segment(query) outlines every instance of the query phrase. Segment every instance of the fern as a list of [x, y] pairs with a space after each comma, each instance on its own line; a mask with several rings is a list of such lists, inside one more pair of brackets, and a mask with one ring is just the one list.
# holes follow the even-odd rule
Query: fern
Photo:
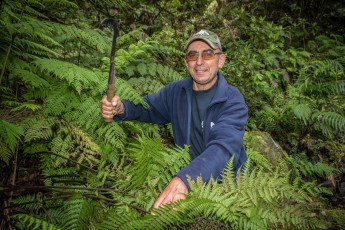
[[144, 136], [153, 137], [157, 139], [157, 140], [161, 140], [164, 133], [162, 131], [162, 127], [161, 127], [158, 125], [156, 125], [148, 123], [143, 123], [135, 121], [129, 121], [131, 122], [127, 122], [123, 123], [123, 127], [130, 133], [128, 134], [136, 134], [140, 133], [146, 135]]
[[147, 106], [143, 99], [133, 88], [128, 82], [120, 78], [117, 78], [116, 81], [116, 94], [118, 95], [123, 99], [131, 100], [133, 103], [138, 104], [142, 104], [145, 106]]
[[341, 131], [341, 130], [345, 130], [345, 116], [334, 112], [319, 112], [321, 113], [317, 113], [313, 114], [313, 119], [316, 120], [316, 119], [324, 123], [333, 129]]
[[306, 125], [308, 124], [311, 118], [312, 112], [311, 108], [307, 105], [305, 104], [297, 104], [293, 109], [293, 111], [297, 118], [301, 119], [304, 123]]
[[25, 130], [25, 136], [24, 141], [27, 142], [43, 139], [45, 140], [49, 140], [53, 135], [53, 129], [57, 124], [58, 126], [59, 122], [56, 118], [52, 118], [42, 119], [42, 117], [38, 117], [36, 118], [31, 118], [27, 119], [23, 125], [23, 126]]
[[12, 109], [11, 112], [16, 112], [26, 110], [36, 111], [37, 110], [41, 110], [41, 106], [36, 104], [30, 103], [21, 103], [20, 105]]
[[97, 73], [78, 66], [71, 63], [64, 62], [59, 60], [47, 59], [39, 59], [34, 61], [35, 65], [36, 65], [43, 70], [45, 70], [66, 81], [69, 85], [73, 86], [75, 90], [79, 93], [83, 90], [90, 87], [92, 83], [97, 83], [96, 79], [100, 79], [98, 75], [97, 77]]
[[36, 229], [38, 228], [44, 230], [59, 230], [63, 229], [48, 222], [44, 220], [37, 218], [34, 217], [30, 215], [24, 214], [17, 214], [10, 217], [13, 218], [13, 219], [24, 222], [27, 229]]
[[92, 216], [93, 208], [93, 203], [91, 200], [79, 197], [73, 197], [69, 200], [65, 201], [64, 205], [65, 207], [65, 212], [66, 210], [63, 229], [87, 229], [89, 225], [90, 219], [91, 214]]
[[35, 73], [34, 73], [32, 69], [26, 70], [27, 69], [15, 68], [11, 70], [13, 75], [18, 76], [24, 83], [32, 86], [36, 88], [47, 88], [50, 86], [48, 82], [44, 79], [39, 76]]
[[142, 62], [141, 62], [137, 65], [128, 65], [126, 68], [126, 73], [130, 76], [134, 75], [137, 71], [141, 76], [146, 76], [146, 75], [155, 77], [159, 80], [165, 85], [173, 81], [180, 80], [182, 79], [182, 76], [177, 72], [173, 69], [168, 66], [160, 65], [162, 64], [152, 63], [148, 63], [146, 64]]
[[130, 210], [124, 213], [118, 213], [118, 211], [114, 210], [109, 210], [107, 214], [105, 220], [103, 220], [99, 227], [100, 230], [115, 229], [141, 229], [145, 222], [146, 223], [150, 223], [152, 219], [152, 217], [148, 217], [141, 219], [139, 215], [136, 213]]
[[15, 152], [17, 145], [24, 133], [24, 131], [22, 127], [15, 124], [10, 123], [4, 120], [0, 120], [0, 146], [1, 144], [0, 153], [0, 159], [6, 163], [7, 164], [8, 164], [11, 157]]
[[254, 162], [258, 165], [259, 165], [264, 168], [270, 171], [272, 171], [272, 165], [269, 161], [264, 155], [259, 152], [254, 150], [255, 149], [247, 149], [246, 152], [248, 157], [248, 161], [247, 165], [250, 165], [251, 167], [252, 162]]
[[159, 54], [163, 53], [167, 55], [175, 55], [179, 57], [181, 57], [185, 55], [186, 54], [182, 51], [173, 47], [163, 45], [160, 43], [152, 41], [150, 44], [152, 45], [153, 49], [152, 49], [154, 53], [158, 53]]
[[301, 175], [308, 176], [316, 175], [317, 176], [324, 177], [331, 174], [336, 172], [338, 170], [337, 169], [325, 163], [320, 162], [314, 163], [310, 162], [306, 157], [304, 154], [299, 154], [293, 156], [290, 162], [294, 167], [292, 168], [296, 168], [300, 171]]
[[123, 129], [117, 123], [113, 123], [112, 125], [103, 126], [97, 129], [96, 132], [98, 138], [102, 139], [103, 142], [109, 144], [115, 148], [122, 149], [124, 148], [126, 143], [127, 143], [126, 136]]
[[174, 149], [167, 148], [160, 142], [156, 140], [152, 140], [144, 136], [138, 138], [138, 143], [131, 143], [130, 148], [127, 150], [133, 160], [133, 164], [129, 171], [130, 178], [128, 178], [129, 188], [135, 188], [142, 185], [145, 182], [149, 180], [155, 180], [158, 185], [158, 189], [162, 190], [164, 185], [166, 185], [170, 180], [172, 176], [176, 173], [189, 161], [189, 157], [186, 151], [178, 148]]

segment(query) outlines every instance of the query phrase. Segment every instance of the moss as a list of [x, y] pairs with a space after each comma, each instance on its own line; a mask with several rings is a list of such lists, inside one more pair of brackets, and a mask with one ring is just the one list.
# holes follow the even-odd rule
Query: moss
[[332, 228], [330, 229], [345, 229], [345, 210], [335, 209], [331, 210], [324, 210], [324, 211], [329, 219], [329, 220], [332, 224]]
[[282, 158], [286, 153], [273, 139], [270, 135], [269, 133], [257, 131], [249, 131], [251, 132], [246, 132], [244, 138], [244, 144], [247, 150], [248, 148], [252, 149], [262, 153], [263, 154], [268, 158], [270, 162], [274, 165], [278, 164]]

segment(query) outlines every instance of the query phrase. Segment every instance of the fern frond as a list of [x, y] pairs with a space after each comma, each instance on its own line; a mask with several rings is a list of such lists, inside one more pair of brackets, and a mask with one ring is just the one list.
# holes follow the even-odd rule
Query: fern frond
[[327, 89], [328, 87], [330, 91], [334, 93], [333, 94], [337, 95], [341, 95], [345, 93], [345, 81], [343, 80], [339, 80], [334, 82], [329, 83], [329, 85], [327, 85]]
[[36, 104], [30, 103], [21, 103], [20, 105], [12, 109], [11, 108], [11, 112], [16, 112], [26, 110], [36, 111], [37, 110], [41, 110], [42, 108], [41, 106]]
[[22, 127], [18, 125], [10, 123], [4, 120], [0, 120], [0, 137], [9, 148], [12, 151], [14, 151], [18, 142], [23, 134], [24, 134], [24, 131]]
[[134, 75], [137, 71], [141, 76], [146, 76], [146, 75], [154, 77], [160, 80], [163, 84], [167, 84], [173, 81], [180, 80], [183, 78], [178, 72], [168, 66], [162, 65], [163, 64], [142, 62], [137, 65], [133, 65], [133, 64], [127, 66], [125, 70], [128, 75], [130, 76]]
[[344, 75], [344, 67], [338, 62], [334, 60], [326, 60], [322, 61], [313, 61], [309, 67], [309, 72], [311, 68], [313, 70], [313, 74], [315, 77], [325, 75], [331, 74], [332, 75]]
[[33, 21], [28, 21], [17, 23], [12, 25], [13, 28], [9, 28], [12, 30], [15, 30], [15, 32], [20, 34], [22, 38], [23, 37], [29, 38], [33, 41], [40, 41], [45, 44], [49, 44], [50, 47], [54, 47], [53, 46], [62, 48], [62, 45], [52, 38], [53, 34], [53, 32], [57, 30], [55, 29], [54, 28], [54, 23], [49, 22], [45, 21], [40, 21], [37, 20]]
[[[44, 57], [51, 57], [51, 56], [55, 57], [59, 57], [59, 54], [51, 49], [41, 44], [29, 40], [23, 39], [19, 39], [21, 40], [16, 41], [17, 45], [19, 48], [20, 49], [24, 49], [28, 51], [28, 54], [32, 54]], [[20, 50], [18, 50], [18, 54], [20, 57]]]
[[121, 98], [122, 99], [131, 100], [133, 103], [138, 104], [140, 103], [146, 107], [148, 106], [146, 102], [144, 102], [143, 98], [140, 96], [128, 82], [120, 78], [117, 78], [116, 81], [116, 88], [117, 96], [118, 94]]
[[65, 115], [66, 119], [73, 121], [73, 122], [79, 126], [84, 128], [86, 130], [93, 131], [97, 127], [99, 127], [104, 124], [104, 123], [103, 119], [101, 119], [99, 103], [98, 99], [97, 101], [92, 97], [83, 97], [79, 100], [76, 100], [77, 103], [72, 103], [68, 105], [67, 104], [68, 108], [66, 111], [67, 112]]
[[64, 202], [65, 210], [66, 210], [63, 229], [69, 230], [70, 229], [78, 229], [82, 230], [83, 229], [87, 229], [89, 225], [90, 217], [94, 209], [92, 200], [79, 197], [74, 197]]
[[327, 111], [325, 112], [321, 112], [313, 114], [313, 118], [314, 120], [318, 120], [324, 123], [330, 127], [335, 130], [344, 131], [345, 129], [345, 116], [342, 115], [334, 112]]
[[1, 98], [5, 100], [13, 100], [15, 97], [13, 90], [7, 87], [1, 86], [0, 85], [0, 90]]
[[163, 45], [160, 43], [152, 41], [150, 44], [153, 48], [153, 52], [161, 54], [162, 53], [170, 55], [175, 55], [179, 57], [183, 57], [185, 54], [184, 52], [179, 49], [177, 49], [174, 47]]
[[99, 146], [95, 143], [89, 135], [81, 129], [72, 123], [60, 119], [58, 126], [56, 128], [56, 134], [50, 143], [50, 147], [52, 151], [57, 154], [62, 156], [62, 158], [57, 157], [53, 165], [56, 167], [67, 163], [68, 159], [75, 159], [79, 163], [86, 163], [91, 167], [94, 165], [99, 163], [100, 150]]
[[27, 142], [38, 140], [48, 140], [53, 137], [53, 128], [61, 122], [57, 119], [52, 117], [51, 118], [47, 118], [37, 117], [38, 118], [33, 117], [26, 120], [23, 125], [25, 132], [25, 136], [24, 141]]
[[107, 213], [105, 220], [102, 220], [101, 224], [99, 225], [99, 229], [102, 230], [123, 229], [123, 230], [130, 229], [144, 229], [144, 226], [146, 222], [148, 224], [152, 222], [153, 217], [147, 216], [142, 218], [136, 213], [130, 210], [124, 213], [122, 213], [116, 210], [112, 210]]
[[158, 185], [159, 189], [163, 189], [166, 185], [171, 179], [172, 175], [186, 165], [189, 160], [189, 157], [186, 151], [180, 148], [171, 148], [163, 144], [159, 141], [155, 139], [151, 139], [144, 136], [138, 137], [138, 138], [136, 143], [131, 143], [128, 152], [129, 156], [133, 159], [133, 165], [130, 167], [129, 172], [130, 177], [128, 181], [130, 188], [135, 188], [143, 185], [145, 181], [157, 180]]
[[24, 131], [22, 127], [15, 124], [10, 123], [4, 120], [0, 120], [0, 147], [1, 145], [0, 152], [0, 159], [6, 163], [7, 164], [8, 164], [11, 157], [14, 153], [16, 149], [16, 147], [21, 137], [24, 133]]
[[96, 130], [97, 137], [105, 143], [109, 144], [114, 147], [119, 149], [123, 149], [125, 146], [125, 145], [127, 142], [126, 138], [127, 138], [126, 134], [122, 128], [118, 123], [113, 122], [111, 125], [104, 125]]
[[11, 217], [11, 218], [25, 223], [25, 225], [29, 228], [36, 229], [38, 228], [44, 230], [61, 230], [63, 229], [50, 223], [46, 221], [35, 217], [30, 215], [24, 214], [17, 214], [12, 216]]
[[18, 76], [23, 82], [32, 86], [36, 88], [47, 88], [50, 86], [48, 82], [44, 79], [39, 76], [31, 70], [19, 69], [15, 68], [17, 69], [11, 69], [12, 74]]
[[92, 29], [81, 29], [73, 28], [73, 32], [72, 37], [70, 34], [70, 39], [72, 40], [79, 39], [85, 43], [92, 47], [96, 50], [103, 53], [104, 52], [109, 51], [111, 48], [111, 41], [110, 37], [107, 41], [107, 37], [99, 31]]
[[36, 211], [37, 210], [42, 207], [42, 201], [41, 203], [42, 198], [41, 194], [28, 194], [24, 195], [14, 198], [11, 203], [16, 204], [16, 205], [21, 204], [21, 207], [25, 208], [25, 210], [32, 212]]
[[328, 164], [320, 162], [314, 163], [313, 163], [309, 161], [308, 160], [304, 154], [299, 154], [297, 155], [292, 156], [292, 160], [291, 163], [300, 171], [302, 175], [307, 176], [317, 175], [318, 176], [324, 177], [331, 174], [336, 172], [338, 170]]
[[45, 98], [45, 105], [43, 109], [44, 114], [51, 116], [59, 116], [64, 115], [68, 118], [69, 118], [68, 114], [69, 115], [68, 111], [73, 111], [74, 116], [76, 116], [75, 108], [80, 102], [78, 98], [77, 97], [77, 93], [73, 91], [71, 91], [67, 84], [60, 84], [56, 82], [55, 82], [50, 85], [53, 90], [52, 89], [49, 93]]
[[93, 155], [95, 155], [99, 154], [99, 147], [92, 139], [89, 135], [89, 134], [83, 131], [83, 130], [76, 126], [72, 123], [64, 121], [62, 124], [63, 126], [67, 127], [68, 131], [68, 133], [72, 135], [74, 140], [78, 142], [78, 148], [86, 153]]
[[73, 86], [78, 93], [79, 93], [83, 90], [89, 89], [92, 83], [97, 83], [97, 81], [101, 77], [97, 75], [97, 72], [94, 72], [85, 68], [80, 67], [74, 64], [58, 60], [50, 59], [38, 59], [33, 63], [43, 70], [45, 70], [53, 74], [59, 78], [65, 80], [69, 85]]
[[180, 207], [180, 201], [177, 201], [177, 202], [169, 204], [163, 206], [158, 209], [153, 210], [154, 215], [153, 218], [148, 219], [152, 221], [146, 221], [145, 226], [144, 224], [143, 229], [147, 229], [151, 227], [153, 228], [151, 229], [169, 229], [173, 227], [174, 226], [180, 226], [184, 224], [192, 222], [191, 219], [187, 218], [186, 213], [182, 211], [183, 212], [179, 211]]
[[308, 125], [312, 115], [312, 110], [309, 105], [305, 104], [297, 104], [293, 109], [293, 111], [296, 117], [303, 121], [304, 124], [307, 125]]
[[11, 158], [14, 154], [13, 150], [12, 152], [11, 149], [5, 144], [7, 143], [3, 142], [4, 141], [0, 139], [0, 160], [1, 160], [7, 164], [8, 165]]
[[344, 67], [338, 62], [334, 60], [324, 60], [322, 61], [318, 60], [310, 63], [303, 68], [300, 73], [298, 81], [301, 92], [307, 95], [313, 94], [314, 95], [321, 95], [325, 94], [328, 95], [332, 92], [337, 91], [337, 86], [334, 84], [337, 83], [344, 75]]
[[268, 159], [261, 153], [252, 149], [248, 149], [246, 150], [248, 158], [250, 162], [254, 162], [258, 165], [270, 171], [274, 170], [273, 169], [272, 165]]
[[123, 127], [129, 132], [134, 134], [141, 133], [146, 136], [151, 137], [153, 137], [160, 140], [162, 139], [162, 131], [159, 125], [152, 124], [148, 123], [144, 123], [136, 121], [129, 121], [124, 123], [123, 122]]
[[79, 8], [78, 5], [71, 1], [67, 0], [62, 0], [57, 2], [53, 0], [47, 0], [43, 3], [46, 4], [48, 6], [56, 7], [60, 7], [67, 8], [77, 9]]
[[129, 82], [136, 90], [139, 94], [143, 96], [151, 93], [158, 92], [161, 88], [165, 87], [164, 86], [161, 82], [154, 79], [140, 77], [138, 78], [132, 78], [128, 80], [128, 84]]

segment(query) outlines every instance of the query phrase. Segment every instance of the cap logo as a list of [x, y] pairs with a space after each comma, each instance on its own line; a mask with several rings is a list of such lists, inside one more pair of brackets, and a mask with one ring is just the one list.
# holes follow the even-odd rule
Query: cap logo
[[205, 35], [210, 35], [206, 30], [202, 30], [198, 32], [197, 35], [202, 35], [207, 34]]

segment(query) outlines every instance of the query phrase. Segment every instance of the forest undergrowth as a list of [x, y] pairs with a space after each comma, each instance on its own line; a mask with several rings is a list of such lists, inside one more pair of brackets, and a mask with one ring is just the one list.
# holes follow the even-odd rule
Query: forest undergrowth
[[[120, 0], [92, 1], [67, 0], [61, 1], [3, 0], [0, 7], [0, 21], [2, 30], [0, 38], [0, 198], [0, 229], [320, 229], [345, 229], [345, 181], [344, 172], [345, 150], [345, 42], [343, 21], [345, 6], [342, 1], [245, 1], [124, 1]], [[113, 30], [100, 26], [104, 18], [116, 18], [119, 30], [115, 57], [116, 71], [116, 95], [147, 106], [141, 97], [159, 90], [170, 82], [188, 77], [183, 60], [183, 45], [190, 35], [203, 28], [216, 32], [221, 39], [227, 62], [220, 72], [243, 93], [249, 108], [249, 115], [244, 142], [249, 159], [241, 172], [234, 173], [232, 158], [223, 174], [221, 183], [212, 180], [208, 183], [191, 180], [191, 189], [186, 198], [158, 209], [151, 209], [155, 200], [174, 174], [190, 162], [188, 147], [182, 148], [174, 146], [171, 125], [161, 126], [137, 122], [105, 123], [100, 115], [100, 100], [106, 92]], [[274, 151], [263, 151], [256, 138], [272, 137], [282, 150], [277, 161], [270, 158]]]

